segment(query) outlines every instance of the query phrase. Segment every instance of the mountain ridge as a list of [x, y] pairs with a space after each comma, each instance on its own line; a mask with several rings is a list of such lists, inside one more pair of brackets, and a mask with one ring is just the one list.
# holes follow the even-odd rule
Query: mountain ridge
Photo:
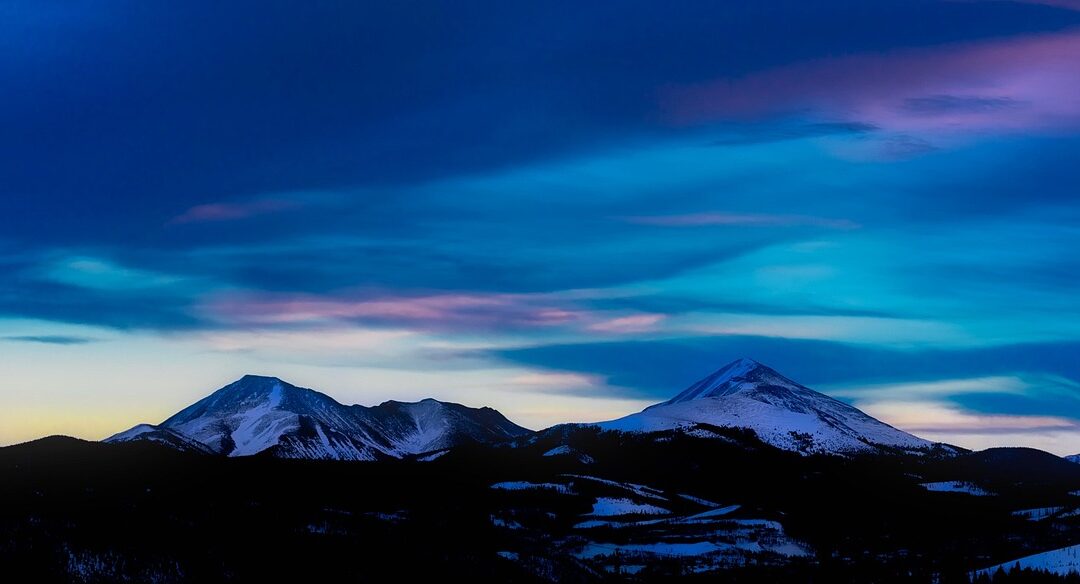
[[[296, 386], [272, 376], [246, 375], [171, 415], [159, 425], [141, 424], [110, 437], [105, 442], [152, 441], [183, 450], [230, 456], [265, 454], [283, 458], [355, 460], [395, 459], [444, 450], [468, 443], [493, 443], [529, 437], [534, 432], [517, 425], [491, 407], [474, 408], [429, 398], [414, 402], [386, 400], [376, 406], [346, 405], [319, 391]], [[668, 399], [618, 419], [570, 426], [587, 426], [609, 431], [644, 433], [675, 431], [714, 436], [710, 429], [735, 428], [751, 430], [761, 442], [773, 447], [802, 454], [841, 454], [897, 452], [919, 454], [933, 451], [938, 445], [893, 427], [848, 404], [793, 381], [769, 367], [745, 356], [725, 365]], [[549, 436], [559, 425], [540, 432]]]
[[417, 402], [386, 401], [376, 406], [346, 405], [316, 390], [295, 386], [276, 377], [246, 375], [181, 410], [158, 425], [142, 424], [107, 438], [106, 442], [145, 440], [156, 441], [180, 449], [202, 451], [229, 456], [245, 456], [264, 453], [283, 458], [366, 460], [403, 457], [448, 448], [468, 442], [494, 442], [530, 433], [492, 408], [471, 408], [460, 404], [427, 398]]

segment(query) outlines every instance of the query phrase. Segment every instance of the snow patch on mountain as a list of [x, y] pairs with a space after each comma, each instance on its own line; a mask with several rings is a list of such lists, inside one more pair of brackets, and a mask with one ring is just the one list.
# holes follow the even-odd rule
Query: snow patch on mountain
[[595, 459], [587, 454], [580, 452], [573, 448], [567, 445], [563, 445], [551, 449], [543, 453], [542, 456], [547, 457], [558, 457], [560, 456], [571, 457], [583, 464], [591, 464], [595, 463]]
[[1066, 575], [1080, 572], [1080, 544], [1031, 555], [976, 571], [971, 576], [992, 575], [999, 569], [1010, 573], [1014, 568], [1024, 569], [1045, 570], [1055, 574]]

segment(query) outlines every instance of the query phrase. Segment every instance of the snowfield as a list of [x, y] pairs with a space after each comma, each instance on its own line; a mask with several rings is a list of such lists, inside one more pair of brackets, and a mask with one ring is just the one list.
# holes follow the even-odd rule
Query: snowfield
[[580, 559], [625, 561], [629, 558], [639, 557], [645, 561], [658, 557], [677, 557], [696, 558], [691, 568], [695, 571], [707, 571], [731, 565], [741, 565], [762, 554], [773, 554], [786, 557], [803, 557], [811, 555], [811, 550], [805, 545], [786, 536], [781, 525], [777, 522], [764, 520], [748, 520], [744, 521], [730, 521], [720, 525], [714, 531], [696, 536], [667, 535], [654, 532], [652, 541], [632, 541], [625, 543], [612, 543], [592, 541], [585, 543], [574, 555]]
[[714, 509], [689, 516], [683, 521], [690, 522], [695, 522], [722, 516], [727, 515], [738, 510], [742, 506], [736, 504]]
[[609, 486], [620, 488], [632, 493], [640, 497], [660, 501], [669, 501], [659, 489], [639, 484], [625, 482], [621, 482], [585, 475], [566, 474], [561, 476], [577, 479], [592, 481]]
[[1067, 575], [1073, 573], [1080, 573], [1080, 544], [1027, 556], [973, 572], [973, 576], [985, 574], [989, 575], [994, 573], [1000, 568], [1008, 573], [1018, 566], [1022, 569], [1028, 568], [1044, 570], [1061, 575]]
[[562, 494], [574, 494], [570, 486], [556, 483], [535, 483], [523, 481], [509, 481], [492, 484], [490, 488], [497, 490], [517, 491], [530, 490], [544, 490], [553, 491]]
[[645, 544], [629, 544], [617, 545], [593, 543], [588, 544], [576, 557], [583, 558], [591, 558], [602, 555], [610, 555], [617, 552], [622, 554], [631, 553], [640, 553], [663, 556], [698, 556], [730, 548], [731, 546], [718, 545], [710, 542], [672, 543], [660, 542]]
[[422, 462], [430, 462], [436, 460], [449, 453], [451, 451], [448, 449], [446, 450], [439, 451], [419, 457], [415, 460]]
[[1063, 507], [1058, 506], [1054, 507], [1046, 507], [1020, 510], [1014, 511], [1012, 515], [1025, 518], [1029, 520], [1036, 521], [1044, 520], [1053, 516], [1064, 509]]
[[630, 499], [624, 498], [614, 498], [600, 497], [594, 502], [592, 511], [587, 515], [604, 517], [628, 515], [664, 515], [671, 514], [669, 510], [649, 504], [637, 503]]
[[963, 481], [943, 481], [941, 482], [935, 482], [921, 483], [919, 485], [932, 492], [938, 492], [961, 493], [976, 496], [991, 496], [995, 494], [985, 490], [972, 483]]

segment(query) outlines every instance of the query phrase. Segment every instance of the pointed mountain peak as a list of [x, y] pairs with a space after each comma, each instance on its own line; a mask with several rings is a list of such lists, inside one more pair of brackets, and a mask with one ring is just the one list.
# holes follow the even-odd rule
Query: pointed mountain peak
[[729, 378], [733, 378], [745, 375], [759, 369], [772, 370], [753, 359], [746, 357], [742, 357], [727, 364], [712, 374], [715, 375], [720, 374], [724, 377]]
[[750, 358], [743, 357], [729, 363], [691, 386], [664, 404], [673, 404], [696, 399], [729, 395], [742, 390], [748, 390], [767, 385], [788, 388], [801, 388], [801, 385], [787, 378], [771, 368]]
[[913, 452], [924, 452], [933, 444], [875, 419], [854, 407], [797, 383], [755, 360], [742, 358], [728, 364], [694, 384], [669, 401], [651, 406], [636, 414], [597, 424], [603, 429], [631, 432], [650, 432], [683, 429], [693, 430], [699, 426], [750, 428], [764, 442], [782, 449], [805, 453], [843, 453], [872, 450], [882, 447]]
[[234, 383], [255, 384], [264, 384], [268, 385], [277, 384], [285, 384], [285, 382], [278, 377], [257, 375], [251, 374], [246, 374]]
[[260, 395], [264, 394], [288, 392], [289, 390], [298, 389], [297, 387], [277, 377], [247, 374], [236, 381], [229, 384], [224, 387], [219, 391], [226, 393], [238, 393]]

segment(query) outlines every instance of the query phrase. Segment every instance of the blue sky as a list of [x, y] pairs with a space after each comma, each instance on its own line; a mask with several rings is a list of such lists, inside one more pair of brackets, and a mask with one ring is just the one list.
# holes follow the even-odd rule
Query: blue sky
[[732, 359], [748, 355], [919, 435], [973, 447], [1025, 443], [1065, 454], [1080, 450], [1080, 298], [1076, 276], [1080, 243], [1080, 4], [1069, 1], [830, 1], [825, 2], [685, 3], [496, 3], [205, 3], [101, 2], [89, 7], [25, 1], [0, 6], [0, 225], [0, 444], [56, 432], [99, 438], [141, 421], [156, 421], [243, 373], [272, 374], [358, 404], [429, 396], [497, 408], [526, 426], [616, 417], [673, 393]]

